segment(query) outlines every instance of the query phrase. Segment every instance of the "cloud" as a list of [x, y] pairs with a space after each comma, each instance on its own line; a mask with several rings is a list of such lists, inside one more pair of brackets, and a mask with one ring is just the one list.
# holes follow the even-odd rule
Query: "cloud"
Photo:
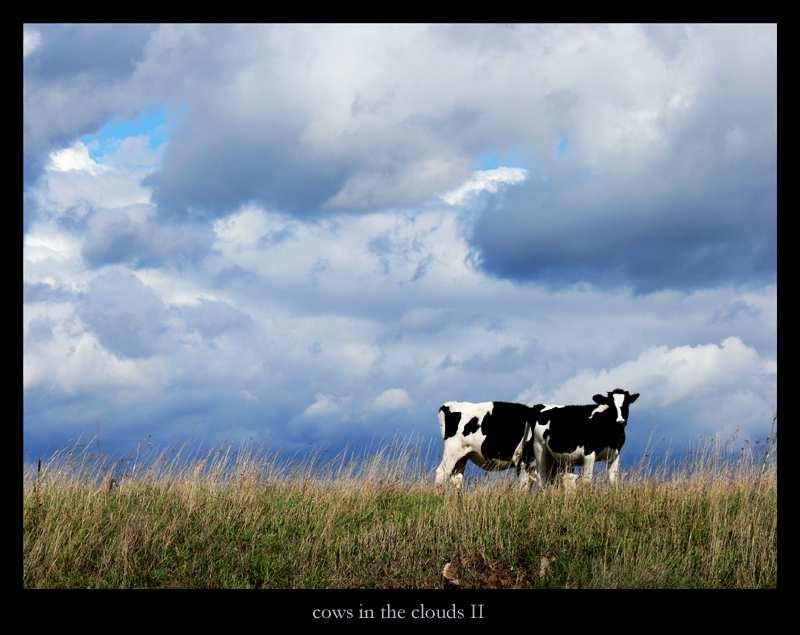
[[768, 374], [768, 367], [753, 349], [746, 346], [739, 338], [732, 337], [724, 340], [718, 345], [713, 344], [670, 348], [665, 346], [656, 347], [646, 350], [636, 359], [608, 370], [583, 372], [562, 385], [552, 397], [557, 401], [572, 401], [584, 399], [601, 390], [601, 386], [632, 386], [634, 390], [649, 392], [648, 401], [661, 406], [670, 404], [694, 394], [702, 396], [705, 391], [724, 388], [744, 373]]
[[50, 155], [50, 165], [51, 169], [57, 172], [84, 171], [94, 176], [102, 172], [105, 168], [93, 161], [89, 154], [88, 148], [82, 142], [78, 142], [72, 146], [55, 152]]
[[659, 196], [638, 190], [645, 182], [624, 190], [602, 178], [585, 185], [574, 181], [553, 186], [529, 183], [506, 192], [502, 201], [490, 201], [471, 231], [471, 259], [490, 274], [520, 281], [537, 281], [557, 287], [583, 280], [607, 287], [630, 285], [642, 293], [667, 288], [691, 289], [709, 287], [733, 278], [761, 283], [774, 280], [776, 268], [776, 194], [774, 177], [759, 166], [752, 167], [764, 175], [765, 196], [754, 196], [729, 173], [705, 174], [707, 192], [686, 196], [680, 187]]
[[132, 205], [149, 203], [152, 194], [139, 181], [154, 168], [155, 157], [151, 151], [139, 158], [143, 161], [133, 166], [127, 160], [128, 145], [126, 140], [115, 149], [98, 161], [93, 159], [87, 146], [79, 141], [71, 146], [51, 153], [48, 164], [35, 185], [26, 189], [24, 201], [24, 212], [27, 232], [36, 220], [54, 219], [64, 226], [83, 231], [87, 220], [96, 208], [120, 208]]
[[167, 309], [157, 294], [146, 286], [133, 274], [123, 270], [111, 270], [97, 276], [91, 282], [86, 296], [78, 306], [78, 315], [105, 348], [123, 358], [133, 358], [148, 357], [164, 350], [170, 332]]
[[494, 169], [477, 171], [471, 176], [469, 180], [453, 191], [441, 195], [441, 199], [451, 205], [461, 205], [482, 192], [497, 193], [502, 185], [514, 185], [525, 181], [528, 177], [528, 171], [522, 168], [499, 167]]
[[23, 58], [26, 58], [33, 53], [36, 49], [40, 47], [42, 41], [41, 34], [36, 30], [26, 25], [23, 28]]
[[406, 390], [401, 388], [390, 388], [385, 390], [372, 401], [371, 405], [371, 409], [377, 411], [391, 411], [410, 407], [412, 403], [411, 399]]
[[159, 223], [155, 216], [155, 209], [149, 205], [135, 205], [122, 208], [97, 210], [89, 217], [86, 237], [83, 247], [82, 254], [87, 263], [94, 267], [117, 263], [129, 263], [135, 266], [152, 266], [168, 261], [174, 264], [201, 257], [211, 246], [213, 239], [212, 228], [203, 225], [190, 223]]
[[146, 43], [156, 27], [149, 25], [99, 25], [40, 24], [35, 28], [40, 37], [38, 47], [23, 59], [23, 170], [25, 183], [32, 183], [40, 176], [46, 165], [51, 152], [70, 145], [82, 135], [98, 129], [113, 116], [134, 116], [154, 95], [144, 84], [133, 80], [138, 61], [144, 53]]
[[649, 348], [634, 359], [608, 369], [581, 371], [545, 395], [539, 395], [535, 389], [523, 391], [517, 398], [524, 402], [591, 403], [591, 396], [621, 387], [642, 394], [636, 406], [644, 419], [656, 417], [665, 420], [673, 439], [699, 432], [730, 432], [736, 427], [764, 431], [775, 410], [776, 364], [774, 358], [764, 357], [737, 337], [727, 337], [719, 344], [674, 347], [660, 346]]
[[436, 331], [446, 327], [452, 316], [448, 316], [447, 310], [441, 308], [425, 307], [414, 307], [404, 312], [400, 317], [398, 325], [405, 333], [417, 331]]
[[177, 307], [176, 311], [188, 328], [197, 331], [207, 338], [213, 339], [231, 331], [240, 332], [252, 323], [251, 317], [226, 302], [201, 299], [198, 304]]
[[23, 282], [23, 302], [26, 304], [44, 302], [59, 302], [71, 300], [75, 299], [75, 293], [68, 289], [60, 285], [54, 285], [43, 282]]
[[[518, 184], [477, 212], [470, 237], [471, 260], [496, 277], [558, 285], [590, 280], [595, 284], [631, 285], [639, 291], [712, 286], [736, 275], [760, 284], [774, 279], [776, 260], [776, 30], [774, 25], [618, 25], [405, 25], [390, 29], [383, 25], [44, 25], [41, 48], [25, 60], [25, 165], [68, 142], [68, 136], [96, 130], [112, 115], [133, 115], [152, 104], [187, 105], [158, 169], [144, 177], [162, 219], [219, 219], [249, 204], [301, 217], [316, 217], [335, 211], [369, 211], [425, 205], [439, 198], [465, 206], [478, 190], [490, 194], [501, 182]], [[526, 181], [509, 167], [473, 174], [476, 160], [485, 155], [514, 155], [529, 173]], [[95, 50], [108, 50], [108, 59], [96, 60]], [[81, 97], [93, 93], [91, 109]]]
[[469, 164], [467, 159], [451, 158], [433, 158], [403, 165], [379, 166], [374, 170], [361, 171], [348, 178], [341, 188], [323, 204], [323, 208], [334, 209], [338, 208], [362, 210], [417, 203], [432, 199], [444, 188], [463, 175]]
[[140, 181], [157, 166], [158, 152], [150, 149], [148, 135], [122, 138], [99, 159], [95, 161], [85, 143], [79, 141], [67, 148], [51, 153], [48, 167], [34, 187], [28, 189], [26, 211], [29, 223], [38, 220], [53, 220], [62, 226], [82, 233], [82, 256], [92, 268], [121, 262], [139, 267], [156, 265], [169, 261], [176, 264], [201, 257], [210, 248], [213, 238], [213, 228], [206, 224], [165, 222], [158, 217], [156, 208], [150, 203], [151, 193]]
[[[136, 396], [132, 402], [142, 404], [153, 397], [149, 390], [153, 378], [158, 376], [157, 369], [145, 360], [119, 357], [105, 349], [91, 332], [87, 331], [76, 315], [72, 305], [61, 305], [36, 308], [25, 306], [23, 376], [26, 405], [26, 432], [42, 420], [36, 418], [36, 413], [45, 420], [54, 416], [56, 428], [64, 426], [61, 433], [70, 429], [70, 423], [92, 421], [98, 411], [106, 419], [116, 408], [124, 421], [124, 409], [131, 404], [131, 392]], [[69, 419], [59, 422], [57, 413], [63, 407], [73, 408], [77, 401], [84, 404], [84, 409], [77, 408]]]
[[[603, 69], [627, 48], [641, 48], [636, 62], [621, 64], [613, 85], [574, 83], [559, 105], [561, 123], [570, 147], [564, 155], [544, 164], [537, 177], [510, 191], [483, 211], [471, 234], [474, 259], [491, 274], [523, 281], [533, 280], [559, 285], [582, 279], [609, 286], [628, 284], [645, 293], [662, 288], [695, 288], [711, 286], [732, 277], [757, 281], [773, 279], [776, 266], [776, 51], [773, 27], [658, 29], [654, 47], [650, 30], [625, 40], [593, 34], [585, 44], [585, 68], [575, 72], [608, 75]], [[555, 46], [554, 57], [565, 62], [564, 77], [573, 79], [568, 39]], [[665, 30], [675, 35], [663, 53]], [[736, 38], [745, 32], [752, 36], [746, 43]], [[741, 64], [741, 75], [732, 72], [733, 64]]]
[[29, 321], [25, 326], [23, 336], [25, 346], [29, 348], [31, 346], [50, 341], [53, 337], [53, 321], [45, 317], [36, 317]]
[[[108, 441], [123, 445], [134, 439], [255, 439], [280, 449], [344, 443], [401, 431], [437, 437], [436, 410], [443, 400], [512, 400], [522, 394], [585, 398], [623, 382], [639, 383], [631, 442], [657, 422], [677, 439], [743, 422], [754, 435], [774, 399], [777, 307], [775, 279], [775, 30], [773, 25], [375, 25], [37, 25], [41, 43], [24, 59], [25, 229], [23, 254], [25, 441], [55, 443], [100, 424]], [[166, 113], [180, 113], [167, 139], [145, 123], [166, 120]]]
[[291, 219], [275, 214], [265, 214], [264, 211], [254, 206], [245, 206], [236, 213], [214, 222], [214, 231], [219, 241], [232, 249], [243, 249], [256, 247], [264, 243], [277, 243], [284, 239], [291, 237], [294, 226]]
[[314, 402], [303, 411], [303, 415], [310, 418], [327, 417], [339, 413], [342, 409], [342, 405], [348, 401], [346, 398], [338, 398], [334, 396], [321, 393], [316, 393]]
[[[774, 360], [774, 332], [769, 333], [775, 289], [755, 293], [724, 290], [691, 295], [673, 293], [641, 297], [588, 290], [555, 293], [533, 288], [519, 288], [483, 275], [461, 287], [447, 284], [450, 262], [437, 262], [427, 278], [410, 287], [396, 287], [404, 278], [400, 268], [383, 279], [363, 278], [361, 286], [349, 282], [360, 268], [358, 256], [329, 272], [330, 296], [314, 297], [302, 282], [302, 271], [282, 272], [282, 285], [273, 286], [259, 277], [217, 288], [209, 284], [215, 270], [231, 263], [217, 255], [179, 270], [143, 269], [131, 274], [122, 266], [90, 275], [85, 295], [64, 295], [59, 303], [26, 302], [25, 319], [30, 325], [26, 341], [26, 412], [38, 422], [26, 423], [32, 434], [66, 434], [98, 419], [119, 422], [104, 433], [108, 440], [152, 433], [157, 440], [182, 436], [212, 441], [226, 438], [232, 419], [239, 430], [274, 447], [288, 448], [297, 443], [345, 443], [390, 431], [375, 428], [374, 414], [381, 413], [406, 432], [435, 434], [435, 410], [444, 399], [514, 400], [525, 387], [536, 383], [536, 395], [550, 395], [576, 375], [575, 368], [628, 368], [629, 360], [639, 360], [625, 376], [591, 374], [578, 402], [591, 382], [616, 384], [633, 375], [643, 395], [636, 412], [646, 424], [630, 433], [646, 435], [656, 410], [679, 421], [669, 435], [678, 439], [720, 420], [691, 409], [693, 392], [647, 408], [658, 382], [640, 388], [650, 361], [665, 382], [680, 366], [657, 348], [652, 358], [640, 354], [655, 340], [670, 342], [665, 351], [680, 351], [688, 335], [702, 343], [690, 345], [688, 368], [697, 362], [691, 352], [709, 346], [723, 351], [707, 373], [737, 369], [726, 383], [710, 384], [705, 396], [709, 408], [750, 407], [753, 422], [770, 388], [748, 393], [751, 378], [743, 370], [754, 358], [746, 352], [761, 347], [756, 359]], [[743, 298], [766, 307], [757, 319], [723, 324], [711, 320], [718, 307]], [[348, 250], [326, 233], [314, 234], [298, 226], [293, 249], [303, 253], [326, 246]], [[236, 257], [264, 263], [266, 273], [282, 246], [257, 242]], [[743, 352], [734, 344], [707, 345], [701, 340], [733, 329], [749, 342]], [[72, 274], [62, 274], [46, 287], [58, 290]], [[86, 366], [92, 367], [84, 380], [68, 375]], [[56, 339], [40, 338], [45, 323]], [[358, 230], [338, 228], [353, 241]], [[597, 308], [590, 315], [581, 309], [589, 303]], [[57, 405], [71, 393], [72, 405]], [[503, 321], [495, 320], [501, 306]]]

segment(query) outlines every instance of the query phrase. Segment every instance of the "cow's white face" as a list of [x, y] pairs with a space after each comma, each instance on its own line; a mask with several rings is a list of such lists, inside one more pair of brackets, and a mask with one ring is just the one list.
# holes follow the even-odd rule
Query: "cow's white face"
[[616, 410], [617, 417], [616, 421], [619, 423], [625, 423], [625, 418], [623, 417], [622, 410], [625, 400], [626, 396], [625, 394], [613, 393], [613, 399]]
[[638, 393], [630, 393], [621, 389], [617, 389], [611, 392], [608, 392], [605, 396], [598, 394], [593, 397], [594, 401], [599, 405], [591, 415], [604, 411], [608, 408], [612, 408], [616, 422], [625, 425], [628, 418], [629, 405], [635, 401], [639, 395]]

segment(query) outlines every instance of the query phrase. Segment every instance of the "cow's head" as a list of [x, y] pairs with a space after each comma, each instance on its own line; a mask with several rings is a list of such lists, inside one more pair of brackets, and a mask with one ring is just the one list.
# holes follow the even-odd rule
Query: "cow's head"
[[593, 396], [594, 402], [600, 405], [606, 405], [616, 413], [616, 423], [626, 424], [628, 419], [629, 405], [635, 401], [639, 397], [639, 393], [630, 393], [626, 390], [618, 388], [609, 392], [605, 396], [598, 394]]

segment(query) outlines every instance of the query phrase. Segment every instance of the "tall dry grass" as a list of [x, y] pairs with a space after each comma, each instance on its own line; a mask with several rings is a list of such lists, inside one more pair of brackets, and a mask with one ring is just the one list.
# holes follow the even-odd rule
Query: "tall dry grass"
[[[643, 463], [623, 473], [623, 483], [610, 487], [601, 477], [570, 492], [555, 487], [529, 493], [517, 491], [510, 477], [472, 478], [464, 492], [435, 489], [425, 448], [412, 444], [391, 444], [376, 451], [371, 460], [360, 461], [345, 453], [323, 465], [312, 458], [300, 463], [245, 449], [188, 457], [180, 455], [116, 464], [91, 459], [86, 452], [63, 452], [25, 473], [23, 522], [24, 584], [28, 587], [356, 588], [517, 587], [774, 587], [777, 581], [775, 444], [764, 452], [746, 447], [735, 457], [713, 443], [678, 462]], [[441, 576], [447, 562], [449, 581]]]

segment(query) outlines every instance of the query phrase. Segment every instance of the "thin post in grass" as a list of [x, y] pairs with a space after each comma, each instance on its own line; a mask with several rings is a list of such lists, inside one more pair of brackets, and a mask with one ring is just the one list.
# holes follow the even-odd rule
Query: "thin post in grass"
[[37, 464], [37, 471], [33, 489], [34, 493], [38, 498], [39, 486], [40, 488], [41, 471], [42, 461], [39, 457]]

